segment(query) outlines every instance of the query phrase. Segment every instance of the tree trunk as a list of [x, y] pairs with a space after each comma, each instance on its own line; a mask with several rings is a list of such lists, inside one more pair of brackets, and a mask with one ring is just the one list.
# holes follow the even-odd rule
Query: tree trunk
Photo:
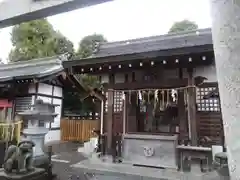
[[223, 118], [223, 122], [228, 155], [229, 163], [229, 168], [231, 180], [235, 180], [239, 179], [240, 175], [240, 0], [212, 0], [212, 21], [213, 25], [212, 30], [215, 55], [216, 62], [217, 76], [219, 85], [219, 89], [221, 101], [221, 106]]

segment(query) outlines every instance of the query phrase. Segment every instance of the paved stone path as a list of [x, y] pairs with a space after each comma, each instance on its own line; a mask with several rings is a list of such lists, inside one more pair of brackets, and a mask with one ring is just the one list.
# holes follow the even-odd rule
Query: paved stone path
[[[70, 166], [80, 162], [81, 161], [86, 160], [86, 158], [85, 157], [80, 154], [82, 153], [77, 152], [77, 148], [81, 145], [74, 143], [69, 143], [71, 142], [62, 143], [56, 142], [52, 144], [53, 150], [54, 155], [52, 156], [53, 166], [53, 173], [57, 174], [57, 180], [69, 180], [67, 179], [76, 180], [137, 180], [137, 179], [133, 177], [130, 179], [125, 176], [119, 176], [103, 174], [99, 174], [98, 176], [94, 176], [93, 174], [89, 173], [86, 174], [81, 168], [75, 169], [77, 168], [73, 168]], [[45, 150], [46, 151], [47, 150], [47, 146], [46, 145]]]
[[[77, 143], [65, 142], [53, 142], [55, 143], [51, 143], [53, 150], [54, 155], [52, 156], [53, 168], [53, 173], [56, 174], [57, 174], [57, 180], [66, 180], [70, 179], [75, 180], [75, 179], [84, 180], [89, 180], [89, 178], [86, 178], [84, 174], [84, 173], [79, 170], [78, 172], [74, 171], [73, 170], [70, 166], [73, 164], [75, 164], [85, 159], [81, 154], [77, 152], [77, 148], [81, 145]], [[45, 151], [47, 150], [47, 146], [50, 145], [48, 143], [45, 147]]]
[[[53, 144], [52, 143], [54, 155], [52, 156], [53, 166], [53, 173], [57, 174], [57, 180], [69, 180], [67, 179], [76, 180], [155, 180], [156, 178], [136, 176], [130, 176], [125, 174], [125, 173], [121, 175], [114, 173], [96, 173], [99, 175], [95, 176], [92, 174], [86, 174], [87, 170], [82, 170], [85, 168], [74, 168], [70, 166], [75, 165], [81, 161], [84, 162], [86, 159], [81, 153], [77, 152], [77, 148], [81, 145], [80, 144], [72, 143], [69, 142], [65, 143], [60, 143], [58, 142]], [[168, 179], [174, 180], [179, 178], [166, 177], [168, 178], [160, 178], [158, 175], [158, 180], [170, 180]], [[212, 179], [208, 177], [204, 178], [204, 177], [200, 180], [219, 180], [219, 178], [214, 178]], [[181, 180], [193, 180], [193, 178], [181, 178]], [[148, 171], [144, 172], [144, 171], [141, 173], [146, 174], [144, 173], [149, 173]], [[117, 169], [120, 171], [121, 167], [120, 169]], [[103, 168], [102, 164], [101, 167]], [[93, 169], [92, 165], [91, 166]]]

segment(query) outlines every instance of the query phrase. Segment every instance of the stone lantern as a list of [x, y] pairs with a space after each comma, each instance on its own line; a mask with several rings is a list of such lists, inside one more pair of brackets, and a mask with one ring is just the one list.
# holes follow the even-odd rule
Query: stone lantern
[[46, 162], [48, 158], [43, 151], [44, 142], [45, 136], [48, 132], [50, 128], [46, 128], [46, 123], [50, 123], [54, 121], [54, 119], [58, 114], [55, 113], [55, 107], [59, 105], [55, 105], [48, 103], [43, 102], [43, 100], [36, 100], [35, 104], [30, 107], [33, 107], [29, 110], [19, 113], [17, 114], [22, 117], [23, 121], [27, 121], [28, 126], [23, 131], [23, 135], [27, 138], [25, 139], [30, 140], [34, 142], [35, 144], [33, 155], [34, 159], [34, 165], [38, 167], [39, 166], [46, 163]]

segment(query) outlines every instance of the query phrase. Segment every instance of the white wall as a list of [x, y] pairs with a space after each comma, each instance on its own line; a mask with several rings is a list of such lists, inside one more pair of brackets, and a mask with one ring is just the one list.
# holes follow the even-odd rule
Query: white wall
[[60, 126], [61, 115], [62, 109], [62, 99], [53, 99], [53, 104], [59, 105], [55, 107], [55, 113], [59, 114], [57, 115], [59, 116], [56, 116], [53, 123], [51, 124], [52, 128], [59, 128]]
[[52, 95], [52, 87], [54, 86], [42, 83], [39, 83], [38, 89], [38, 93], [49, 95]]
[[53, 95], [57, 97], [61, 97], [64, 95], [62, 94], [63, 92], [61, 87], [54, 86], [54, 90]]

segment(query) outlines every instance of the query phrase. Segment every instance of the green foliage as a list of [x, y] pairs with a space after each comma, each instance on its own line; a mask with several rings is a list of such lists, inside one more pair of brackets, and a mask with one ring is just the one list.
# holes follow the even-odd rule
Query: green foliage
[[169, 31], [169, 33], [174, 33], [186, 31], [190, 30], [194, 30], [198, 29], [198, 25], [194, 22], [187, 20], [182, 20], [184, 21], [175, 22], [172, 26]]
[[79, 50], [78, 48], [77, 55], [81, 58], [86, 58], [92, 55], [93, 54], [96, 47], [96, 45], [97, 43], [106, 42], [106, 40], [103, 35], [97, 34], [92, 34], [94, 35], [89, 35], [84, 37], [80, 42], [79, 45]]
[[[89, 35], [84, 37], [80, 42], [79, 44], [79, 48], [77, 52], [77, 55], [81, 58], [86, 58], [92, 55], [93, 54], [97, 44], [99, 43], [106, 42], [107, 42], [103, 35], [99, 34], [92, 34], [94, 35]], [[87, 85], [93, 88], [95, 88], [99, 89], [101, 85], [99, 81], [97, 76], [91, 76], [84, 74], [85, 75], [81, 75], [82, 82]]]
[[[68, 90], [68, 93], [64, 95], [64, 105], [66, 107], [66, 111], [70, 111], [72, 113], [77, 110], [81, 109], [81, 112], [94, 112], [95, 110], [95, 105], [90, 97], [85, 99], [84, 100], [84, 101], [79, 103], [80, 97], [71, 93], [70, 94]], [[106, 39], [101, 35], [97, 34], [93, 34], [85, 37], [81, 40], [79, 44], [79, 48], [76, 54], [80, 58], [86, 58], [92, 55], [94, 52], [95, 47], [96, 43], [106, 42]], [[83, 84], [93, 89], [99, 89], [101, 86], [97, 76], [93, 76], [86, 74], [81, 74], [78, 78], [82, 83]], [[79, 110], [78, 113], [80, 113]]]
[[84, 97], [82, 97], [78, 96], [81, 94], [77, 93], [73, 93], [73, 91], [69, 90], [64, 90], [63, 93], [64, 98], [63, 101], [64, 109], [63, 107], [64, 113], [64, 114], [68, 113], [83, 114], [87, 112], [94, 112], [95, 108], [95, 104], [93, 102], [91, 98], [87, 98], [82, 102], [79, 100]]
[[[73, 43], [71, 42], [59, 32], [54, 30], [51, 24], [45, 19], [40, 19], [14, 26], [12, 32], [12, 37], [11, 39], [13, 47], [9, 55], [9, 60], [13, 62], [41, 58], [58, 55], [68, 52], [70, 53], [74, 53]], [[87, 98], [84, 102], [80, 102], [80, 97], [72, 92], [65, 88], [64, 95], [64, 107], [74, 109], [85, 111], [92, 111], [94, 106], [92, 99]], [[92, 55], [95, 47], [95, 44], [99, 42], [104, 42], [106, 41], [103, 36], [98, 34], [95, 34], [84, 37], [79, 44], [79, 49], [77, 53], [81, 58], [88, 57]], [[99, 88], [100, 84], [97, 77], [95, 76], [81, 75], [81, 80], [84, 84], [93, 88]]]
[[84, 85], [88, 86], [94, 89], [96, 89], [94, 88], [98, 89], [102, 86], [101, 85], [99, 81], [98, 76], [92, 76], [85, 74], [81, 74], [81, 75], [80, 77]]
[[65, 37], [59, 32], [55, 31], [50, 23], [45, 19], [36, 20], [20, 24], [13, 27], [12, 33], [12, 37], [11, 39], [13, 47], [9, 55], [9, 61], [20, 61], [33, 59], [38, 58], [42, 58], [62, 54], [66, 52], [74, 52], [73, 44]]

